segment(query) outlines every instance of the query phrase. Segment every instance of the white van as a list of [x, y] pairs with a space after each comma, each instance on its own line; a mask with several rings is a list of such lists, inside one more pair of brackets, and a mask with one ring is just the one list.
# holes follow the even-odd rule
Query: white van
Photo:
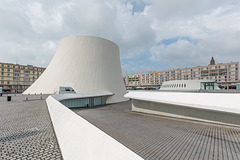
[[66, 94], [73, 93], [71, 94], [76, 93], [72, 87], [59, 86], [61, 87], [57, 87], [54, 92], [54, 94]]

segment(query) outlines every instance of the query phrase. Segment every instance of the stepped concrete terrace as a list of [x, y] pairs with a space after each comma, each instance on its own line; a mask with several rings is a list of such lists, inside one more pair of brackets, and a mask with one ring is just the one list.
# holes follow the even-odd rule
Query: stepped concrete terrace
[[6, 95], [0, 98], [0, 160], [9, 159], [27, 159], [31, 160], [36, 159], [62, 159], [62, 157], [58, 144], [49, 115], [45, 100], [48, 95], [35, 95], [27, 96], [29, 100], [26, 102], [26, 96], [19, 95], [11, 95], [11, 101], [7, 101]]

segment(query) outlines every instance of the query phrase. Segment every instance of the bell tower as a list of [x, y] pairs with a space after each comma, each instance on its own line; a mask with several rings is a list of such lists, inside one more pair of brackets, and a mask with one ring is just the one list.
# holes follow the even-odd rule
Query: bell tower
[[215, 61], [213, 57], [212, 57], [210, 61], [210, 65], [215, 65]]

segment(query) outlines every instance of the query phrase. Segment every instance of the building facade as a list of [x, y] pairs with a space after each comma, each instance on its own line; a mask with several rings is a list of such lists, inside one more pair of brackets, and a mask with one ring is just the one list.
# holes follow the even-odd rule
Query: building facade
[[125, 76], [125, 84], [127, 89], [159, 89], [164, 81], [181, 80], [212, 80], [216, 82], [217, 82], [219, 88], [232, 89], [236, 89], [236, 83], [239, 82], [239, 62], [223, 63], [221, 63], [217, 64], [213, 63], [213, 57], [209, 65], [205, 66], [200, 66], [188, 68], [178, 69], [169, 70], [156, 72], [143, 73], [128, 75]]
[[1, 63], [0, 61], [0, 87], [3, 87], [3, 91], [8, 92], [12, 92], [16, 93], [16, 92], [20, 93], [27, 89], [33, 82], [35, 82], [38, 77], [42, 74], [45, 69], [46, 68], [37, 67], [30, 65], [25, 65], [6, 63]]

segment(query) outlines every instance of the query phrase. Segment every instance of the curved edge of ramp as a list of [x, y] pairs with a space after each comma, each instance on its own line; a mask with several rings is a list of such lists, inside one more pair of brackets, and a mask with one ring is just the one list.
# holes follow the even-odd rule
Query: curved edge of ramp
[[121, 160], [142, 160], [142, 158], [138, 155], [102, 131], [78, 115], [73, 112], [69, 109], [63, 105], [51, 96], [49, 96], [46, 101], [50, 115], [56, 135], [64, 160], [87, 159], [102, 159], [106, 160], [110, 159]]

